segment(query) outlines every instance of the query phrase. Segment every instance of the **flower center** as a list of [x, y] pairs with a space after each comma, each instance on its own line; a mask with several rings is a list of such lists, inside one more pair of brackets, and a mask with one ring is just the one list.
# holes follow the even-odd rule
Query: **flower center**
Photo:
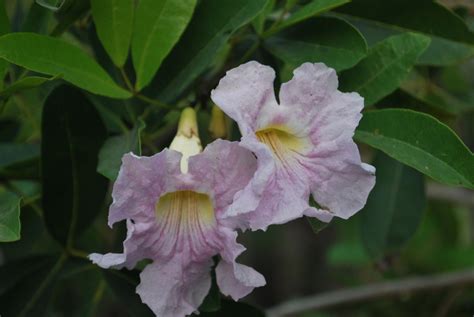
[[301, 151], [304, 145], [301, 139], [290, 133], [281, 129], [275, 128], [268, 128], [260, 130], [256, 131], [256, 136], [259, 141], [267, 145], [278, 159], [283, 162], [287, 160], [287, 155], [293, 152], [297, 153]]
[[161, 196], [156, 204], [155, 212], [160, 238], [159, 242], [165, 253], [173, 253], [176, 248], [181, 249], [185, 248], [191, 251], [193, 255], [200, 256], [208, 253], [212, 254], [218, 246], [219, 242], [215, 237], [215, 228], [216, 222], [213, 204], [208, 195], [187, 190], [168, 193]]

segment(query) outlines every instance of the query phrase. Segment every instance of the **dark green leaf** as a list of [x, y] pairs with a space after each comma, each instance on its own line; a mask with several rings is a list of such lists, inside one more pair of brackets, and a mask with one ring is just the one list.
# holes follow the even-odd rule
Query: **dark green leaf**
[[139, 283], [139, 271], [131, 271], [123, 270], [119, 271], [115, 270], [102, 270], [103, 274], [110, 289], [114, 294], [118, 301], [122, 302], [128, 309], [130, 314], [135, 317], [140, 317], [155, 316], [145, 304], [143, 304], [139, 296], [136, 292], [136, 288]]
[[414, 234], [420, 224], [426, 203], [423, 175], [417, 171], [379, 152], [374, 164], [377, 170], [377, 181], [375, 186], [369, 197], [366, 205], [360, 213], [360, 223], [362, 238], [366, 248], [372, 257], [377, 258], [401, 248]]
[[365, 99], [365, 105], [370, 106], [395, 90], [408, 74], [420, 55], [426, 48], [430, 41], [428, 37], [421, 35], [409, 33], [390, 37], [371, 48], [367, 56], [358, 64], [353, 68], [343, 72], [339, 77], [340, 83], [340, 88], [344, 91], [358, 91]]
[[0, 143], [0, 153], [3, 153], [0, 157], [0, 169], [7, 167], [14, 164], [31, 160], [35, 158], [39, 157], [39, 145], [33, 144], [27, 144], [5, 143]]
[[43, 256], [35, 256], [20, 260], [10, 262], [1, 266], [0, 267], [0, 279], [3, 283], [0, 283], [0, 298], [7, 291], [14, 286], [27, 275], [43, 266], [47, 263], [51, 263], [53, 259], [49, 256]]
[[[408, 31], [428, 35], [432, 40], [430, 46], [420, 58], [419, 62], [423, 64], [440, 65], [452, 64], [474, 54], [474, 33], [470, 32], [461, 18], [438, 3], [431, 0], [419, 0], [415, 1], [407, 0], [388, 1], [370, 0], [354, 0], [337, 11], [359, 18], [361, 27], [360, 29], [369, 42], [374, 42], [371, 38], [375, 37], [375, 40], [380, 40], [387, 36]], [[358, 21], [353, 21], [358, 28]]]
[[97, 111], [81, 91], [70, 86], [63, 85], [55, 89], [46, 100], [43, 112], [41, 157], [44, 218], [47, 226], [54, 238], [64, 245], [71, 242], [84, 229], [93, 222], [94, 218], [101, 208], [107, 188], [107, 180], [96, 172], [98, 153], [106, 137], [106, 131]]
[[[84, 52], [79, 48], [61, 40], [45, 36], [32, 33], [12, 33], [0, 37], [0, 56], [10, 62], [34, 71], [55, 76], [61, 75], [67, 81], [81, 88], [97, 94], [115, 98], [127, 98], [131, 96], [129, 92], [118, 86], [100, 66]], [[34, 54], [31, 54], [31, 47], [35, 47]]]
[[[3, 317], [49, 316], [47, 311], [51, 293], [54, 285], [67, 257], [63, 255], [57, 256], [51, 256], [44, 259], [36, 257], [24, 259], [14, 265], [20, 267], [24, 267], [26, 272], [21, 272], [21, 279], [19, 279], [10, 287], [0, 298], [0, 305]], [[0, 268], [0, 271], [5, 270], [10, 273], [16, 271], [9, 265]]]
[[90, 0], [63, 0], [62, 4], [55, 14], [58, 21], [58, 23], [50, 35], [59, 36], [71, 26], [74, 22], [82, 17], [89, 11], [90, 7]]
[[474, 105], [471, 103], [465, 102], [461, 100], [447, 91], [440, 87], [430, 80], [416, 71], [412, 71], [409, 77], [401, 85], [402, 90], [418, 100], [428, 105], [445, 112], [453, 114], [460, 114], [465, 112], [474, 111]]
[[358, 31], [345, 21], [337, 18], [322, 17], [310, 19], [286, 30], [266, 40], [265, 45], [270, 52], [288, 64], [298, 66], [305, 62], [322, 62], [338, 71], [352, 67], [360, 61], [367, 53], [367, 44]]
[[[6, 12], [5, 3], [2, 1], [0, 4], [0, 35], [7, 34], [10, 30], [10, 23]], [[6, 74], [8, 70], [9, 65], [7, 61], [0, 59], [0, 89], [4, 88], [3, 87], [3, 81]]]
[[52, 77], [50, 78], [35, 76], [30, 76], [21, 79], [15, 82], [1, 91], [0, 92], [0, 99], [2, 98], [6, 98], [15, 93], [28, 89], [34, 88], [39, 86], [49, 81], [56, 80], [59, 76]]
[[381, 150], [393, 158], [445, 184], [462, 186], [474, 189], [474, 156], [451, 129], [436, 119], [426, 114], [409, 110], [395, 109], [372, 111], [365, 113], [356, 131], [355, 138], [359, 141]]
[[126, 60], [128, 55], [132, 32], [133, 26], [134, 2], [133, 0], [91, 0], [92, 13], [98, 36], [105, 49], [117, 67], [122, 67]]
[[140, 90], [150, 82], [164, 59], [178, 41], [189, 22], [191, 18], [196, 4], [196, 0], [183, 0], [179, 1], [169, 0], [142, 0], [138, 3], [134, 28], [134, 35], [132, 45], [132, 53], [133, 63], [137, 74], [136, 89]]
[[20, 232], [21, 228], [20, 219], [20, 206], [21, 198], [14, 194], [0, 189], [0, 242], [8, 242], [15, 241], [20, 239]]
[[322, 13], [350, 2], [350, 0], [314, 0], [309, 3], [305, 5], [290, 15], [290, 17], [285, 20], [275, 29], [273, 33], [280, 30], [300, 22], [311, 17]]
[[217, 311], [220, 309], [221, 305], [221, 301], [219, 288], [217, 284], [216, 277], [215, 269], [218, 260], [216, 256], [214, 259], [214, 264], [211, 272], [212, 282], [211, 287], [207, 295], [204, 299], [198, 310], [201, 312], [212, 312]]
[[99, 153], [99, 161], [97, 169], [98, 172], [111, 180], [115, 180], [118, 174], [121, 164], [121, 160], [124, 154], [131, 152], [137, 155], [141, 155], [141, 133], [145, 126], [144, 122], [140, 120], [137, 125], [130, 131], [122, 135], [111, 137], [106, 140]]
[[221, 309], [215, 312], [202, 312], [197, 316], [204, 317], [216, 317], [220, 316], [231, 317], [243, 317], [241, 316], [250, 317], [263, 317], [266, 315], [262, 311], [248, 304], [239, 302], [235, 302], [230, 300], [222, 300], [221, 303]]
[[46, 10], [40, 5], [35, 2], [31, 2], [27, 15], [21, 26], [21, 32], [33, 32], [43, 34], [48, 34], [48, 27], [50, 23], [53, 19], [53, 12], [50, 10]]
[[186, 88], [211, 64], [214, 58], [226, 43], [232, 33], [237, 29], [251, 20], [263, 10], [267, 0], [202, 0], [197, 7], [190, 23], [180, 40], [163, 64], [157, 75], [158, 83], [158, 87], [153, 89], [160, 91], [160, 98], [165, 101], [169, 101], [176, 98]]

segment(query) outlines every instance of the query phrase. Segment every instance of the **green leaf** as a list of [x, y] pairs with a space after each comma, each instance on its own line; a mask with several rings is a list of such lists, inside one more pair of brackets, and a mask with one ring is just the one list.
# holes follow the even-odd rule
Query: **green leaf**
[[54, 285], [64, 265], [66, 258], [65, 254], [56, 256], [40, 257], [30, 257], [8, 265], [0, 267], [0, 277], [6, 273], [11, 273], [16, 271], [11, 265], [26, 268], [26, 272], [22, 272], [20, 276], [23, 275], [20, 279], [16, 279], [15, 283], [7, 283], [11, 285], [5, 293], [0, 296], [0, 305], [3, 317], [50, 316], [47, 311], [50, 298]]
[[461, 100], [447, 91], [440, 87], [430, 80], [416, 71], [412, 71], [410, 75], [401, 85], [401, 89], [412, 97], [432, 107], [445, 112], [457, 115], [465, 112], [474, 111], [474, 105], [470, 103]]
[[211, 271], [211, 279], [212, 277], [211, 287], [208, 293], [204, 299], [198, 310], [201, 312], [213, 312], [218, 311], [221, 307], [221, 301], [219, 288], [217, 284], [216, 277], [215, 269], [219, 260], [217, 257], [214, 257], [214, 263], [213, 267]]
[[430, 115], [409, 110], [397, 109], [382, 110], [366, 112], [361, 121], [355, 135], [356, 140], [367, 144], [384, 152], [393, 158], [405, 164], [414, 168], [440, 182], [450, 185], [455, 185], [474, 188], [474, 156], [451, 129]]
[[[3, 0], [0, 4], [0, 35], [7, 34], [10, 30], [10, 22], [7, 14], [5, 5], [6, 5], [4, 1]], [[6, 74], [8, 72], [9, 64], [8, 62], [2, 59], [0, 59], [0, 89], [4, 88], [3, 87], [3, 81]]]
[[[30, 70], [55, 76], [62, 75], [63, 79], [79, 87], [94, 93], [114, 98], [127, 98], [131, 96], [131, 93], [118, 86], [100, 66], [84, 52], [79, 48], [63, 41], [58, 39], [32, 33], [11, 33], [0, 37], [0, 57]], [[31, 47], [34, 47], [34, 54], [31, 53]]]
[[252, 24], [257, 34], [262, 34], [264, 30], [265, 24], [266, 21], [268, 16], [272, 11], [275, 5], [276, 0], [267, 0], [266, 4], [264, 8], [261, 12], [261, 13], [256, 16], [252, 22]]
[[30, 144], [8, 143], [0, 143], [0, 153], [3, 153], [0, 157], [0, 169], [2, 169], [11, 166], [11, 165], [31, 160], [39, 157], [39, 145], [35, 144]]
[[375, 103], [398, 88], [403, 79], [407, 76], [412, 67], [416, 62], [421, 53], [425, 50], [430, 41], [428, 37], [421, 35], [409, 33], [390, 37], [371, 48], [367, 56], [358, 64], [353, 68], [343, 72], [339, 78], [341, 91], [358, 91], [365, 99], [365, 105], [369, 106]]
[[98, 36], [105, 49], [117, 67], [122, 67], [127, 59], [132, 34], [133, 24], [134, 4], [134, 0], [91, 0], [92, 14]]
[[164, 59], [170, 52], [177, 42], [191, 19], [197, 0], [183, 0], [179, 1], [169, 0], [141, 0], [137, 7], [132, 45], [132, 56], [137, 78], [135, 86], [137, 90], [140, 90], [150, 82]]
[[272, 33], [277, 32], [285, 28], [298, 23], [304, 20], [327, 11], [345, 4], [351, 1], [349, 0], [313, 0], [296, 11], [292, 14], [278, 26], [274, 31], [270, 30]]
[[141, 155], [141, 132], [145, 127], [145, 123], [140, 120], [137, 125], [130, 131], [121, 135], [108, 138], [102, 147], [99, 153], [99, 161], [97, 169], [98, 172], [106, 177], [110, 180], [116, 180], [121, 164], [121, 160], [124, 154], [131, 152], [137, 155]]
[[372, 257], [377, 258], [399, 249], [413, 236], [420, 224], [426, 204], [426, 200], [423, 175], [417, 171], [379, 152], [374, 162], [377, 172], [377, 181], [375, 186], [369, 197], [366, 205], [360, 213], [360, 224], [362, 239], [368, 252]]
[[80, 90], [70, 86], [64, 85], [55, 89], [48, 97], [44, 106], [42, 128], [41, 162], [42, 174], [44, 220], [53, 237], [63, 245], [70, 244], [77, 235], [84, 229], [93, 222], [102, 205], [107, 188], [107, 180], [96, 172], [98, 153], [106, 137], [106, 131], [98, 113], [91, 103]]
[[102, 270], [103, 275], [110, 289], [113, 293], [118, 301], [124, 304], [124, 306], [128, 308], [129, 313], [134, 317], [140, 317], [155, 316], [145, 304], [143, 304], [139, 296], [136, 292], [136, 288], [139, 283], [139, 272], [135, 270], [131, 271], [123, 270], [119, 271], [115, 270]]
[[419, 63], [439, 66], [455, 63], [474, 54], [474, 33], [470, 32], [468, 28], [461, 18], [437, 2], [430, 0], [420, 0], [414, 1], [408, 0], [386, 1], [382, 2], [378, 0], [355, 0], [350, 3], [338, 9], [338, 11], [356, 18], [356, 21], [351, 20], [361, 31], [370, 43], [374, 41], [370, 38], [375, 37], [376, 42], [387, 36], [404, 32], [415, 32], [429, 36], [432, 40], [429, 47], [419, 59]]
[[202, 0], [197, 7], [190, 23], [179, 42], [173, 49], [170, 55], [164, 62], [157, 75], [158, 87], [154, 86], [154, 90], [160, 91], [160, 99], [167, 102], [174, 99], [198, 77], [212, 62], [221, 49], [226, 43], [232, 33], [240, 27], [249, 22], [262, 11], [265, 6], [267, 0]]
[[264, 45], [271, 53], [288, 64], [296, 66], [306, 62], [322, 62], [338, 71], [352, 67], [360, 61], [367, 53], [367, 45], [364, 39], [357, 30], [348, 23], [341, 19], [328, 17], [321, 17], [307, 20], [276, 35], [265, 40]]
[[52, 81], [56, 79], [61, 76], [50, 77], [50, 78], [35, 76], [28, 76], [30, 77], [25, 77], [15, 82], [9, 86], [4, 89], [0, 91], [0, 99], [8, 97], [15, 93], [28, 89], [34, 88], [39, 86], [49, 81]]
[[62, 4], [59, 8], [55, 14], [58, 23], [54, 29], [51, 33], [52, 36], [59, 36], [64, 32], [75, 22], [89, 12], [90, 8], [90, 0], [62, 0]]
[[216, 317], [220, 316], [233, 317], [243, 317], [241, 316], [250, 317], [263, 317], [266, 315], [262, 311], [248, 304], [243, 303], [239, 302], [235, 302], [230, 300], [221, 300], [221, 309], [217, 311], [213, 312], [202, 312], [197, 316], [204, 317]]
[[21, 228], [20, 219], [20, 206], [21, 198], [14, 194], [6, 191], [0, 191], [0, 242], [7, 242], [16, 241], [20, 239], [20, 232]]

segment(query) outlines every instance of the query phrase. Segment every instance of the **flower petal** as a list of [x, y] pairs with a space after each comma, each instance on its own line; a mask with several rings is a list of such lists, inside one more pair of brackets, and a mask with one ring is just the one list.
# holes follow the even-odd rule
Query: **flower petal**
[[89, 255], [89, 259], [94, 263], [103, 268], [112, 268], [119, 269], [126, 267], [129, 269], [133, 269], [138, 261], [145, 258], [150, 258], [150, 252], [149, 248], [143, 247], [144, 242], [151, 236], [149, 230], [151, 226], [148, 224], [134, 224], [131, 220], [127, 220], [127, 237], [123, 244], [124, 248], [124, 253], [109, 253], [104, 255], [95, 253]]
[[[190, 157], [189, 162], [189, 173], [198, 179], [203, 183], [208, 183], [213, 189], [216, 213], [219, 219], [223, 219], [227, 217], [227, 208], [234, 200], [234, 195], [245, 187], [253, 176], [257, 168], [257, 161], [254, 155], [246, 149], [240, 146], [238, 142], [232, 142], [221, 140], [216, 140], [207, 146], [202, 154]], [[253, 210], [258, 202], [256, 200], [250, 209], [243, 206], [244, 210]], [[239, 206], [240, 202], [233, 204]]]
[[346, 219], [353, 215], [365, 205], [368, 196], [375, 184], [375, 167], [361, 162], [356, 144], [352, 143], [340, 144], [337, 151], [332, 150], [325, 153], [323, 151], [318, 154], [323, 156], [315, 159], [311, 168], [314, 181], [311, 185], [311, 191], [316, 202], [334, 215]]
[[[250, 100], [238, 95], [232, 95], [232, 87], [248, 80], [252, 77], [240, 67], [227, 73], [232, 75], [223, 79], [226, 89], [220, 89], [220, 85], [216, 90], [220, 95], [214, 101], [239, 124], [242, 135], [241, 145], [257, 155], [258, 167], [253, 179], [236, 197], [236, 201], [252, 202], [245, 207], [247, 224], [253, 229], [266, 229], [268, 225], [282, 223], [306, 215], [316, 217], [323, 221], [329, 221], [335, 216], [346, 218], [352, 215], [363, 207], [375, 181], [373, 168], [361, 162], [359, 152], [352, 138], [361, 116], [364, 100], [356, 93], [343, 93], [337, 90], [338, 82], [335, 71], [321, 63], [306, 63], [294, 70], [294, 77], [288, 82], [282, 85], [280, 92], [280, 104], [268, 103], [263, 107], [256, 103], [257, 112], [248, 112], [251, 106], [239, 107], [240, 97], [246, 105]], [[257, 95], [263, 90], [248, 85], [245, 95]], [[308, 202], [311, 192], [321, 208], [310, 207]], [[234, 215], [240, 214], [234, 205], [230, 208], [229, 214]], [[260, 201], [252, 213], [247, 210], [254, 206], [256, 201]], [[254, 117], [250, 117], [245, 113], [252, 113]], [[254, 61], [252, 67], [257, 68]]]
[[251, 61], [227, 72], [225, 77], [221, 79], [218, 86], [211, 93], [211, 98], [222, 110], [239, 124], [241, 131], [251, 131], [255, 126], [260, 111], [265, 107], [277, 105], [274, 93], [273, 82], [275, 78], [275, 71], [270, 67], [262, 65], [254, 61]]
[[181, 153], [166, 149], [150, 157], [139, 157], [131, 153], [124, 155], [122, 159], [122, 165], [112, 193], [113, 201], [109, 211], [109, 225], [127, 218], [136, 220], [151, 221], [154, 216], [154, 208], [157, 198], [164, 192], [166, 183], [170, 178], [175, 177], [180, 174], [180, 165]]
[[140, 296], [143, 302], [149, 306], [156, 316], [165, 317], [172, 317], [189, 315], [198, 309], [210, 289], [211, 281], [210, 270], [212, 266], [212, 259], [201, 262], [189, 262], [186, 258], [178, 256], [167, 262], [155, 262], [145, 267], [140, 276], [141, 283], [137, 288], [137, 292]]
[[294, 77], [289, 81], [282, 84], [279, 96], [281, 105], [290, 107], [299, 115], [305, 116], [309, 112], [313, 112], [326, 105], [328, 99], [337, 90], [338, 82], [336, 72], [322, 63], [304, 63], [293, 71]]
[[265, 279], [263, 276], [252, 268], [235, 262], [236, 258], [246, 249], [244, 247], [236, 242], [237, 233], [232, 231], [227, 231], [224, 238], [226, 246], [226, 249], [221, 253], [222, 259], [216, 268], [216, 275], [217, 283], [222, 293], [225, 295], [231, 296], [235, 301], [247, 295], [256, 287], [260, 287], [266, 284]]

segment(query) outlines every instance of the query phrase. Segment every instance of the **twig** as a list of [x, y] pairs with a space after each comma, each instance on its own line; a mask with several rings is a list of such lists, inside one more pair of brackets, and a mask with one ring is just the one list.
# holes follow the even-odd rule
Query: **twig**
[[397, 296], [412, 292], [420, 292], [455, 286], [474, 285], [474, 269], [430, 276], [414, 277], [362, 286], [350, 289], [339, 290], [288, 301], [278, 305], [268, 310], [267, 313], [269, 317], [295, 316], [304, 312], [319, 310], [337, 306], [372, 300], [384, 297]]
[[428, 197], [432, 199], [446, 201], [460, 204], [469, 207], [474, 208], [474, 191], [465, 188], [451, 187], [445, 186], [437, 183], [433, 183], [429, 182], [426, 189]]

